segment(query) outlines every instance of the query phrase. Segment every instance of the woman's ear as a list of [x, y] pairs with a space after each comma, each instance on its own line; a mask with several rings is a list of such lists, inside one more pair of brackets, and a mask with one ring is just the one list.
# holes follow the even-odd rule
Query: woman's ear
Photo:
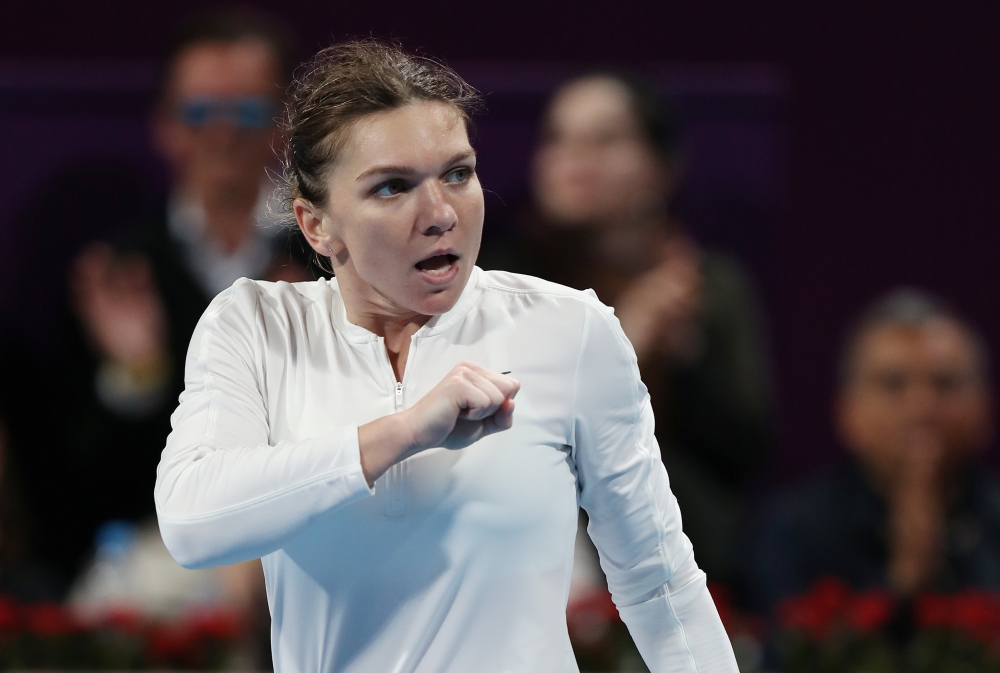
[[321, 256], [332, 257], [335, 253], [333, 249], [334, 242], [330, 235], [323, 227], [323, 213], [310, 202], [300, 197], [293, 200], [292, 207], [298, 226], [312, 249]]

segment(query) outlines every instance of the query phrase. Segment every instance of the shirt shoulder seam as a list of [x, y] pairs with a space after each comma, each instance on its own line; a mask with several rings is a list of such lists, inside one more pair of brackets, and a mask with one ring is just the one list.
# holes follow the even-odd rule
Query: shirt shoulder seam
[[564, 290], [560, 290], [545, 288], [512, 288], [507, 286], [485, 281], [480, 281], [480, 286], [487, 290], [493, 290], [507, 294], [514, 295], [521, 295], [540, 294], [554, 296], [565, 297], [582, 301], [584, 303], [593, 303], [593, 299], [588, 296], [585, 292], [568, 288]]

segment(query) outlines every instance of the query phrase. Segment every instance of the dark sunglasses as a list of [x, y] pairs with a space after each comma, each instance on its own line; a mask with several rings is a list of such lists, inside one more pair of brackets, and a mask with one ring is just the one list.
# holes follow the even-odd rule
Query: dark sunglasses
[[264, 130], [273, 126], [278, 112], [278, 104], [275, 100], [261, 96], [248, 96], [220, 97], [202, 96], [181, 101], [177, 107], [178, 119], [185, 125], [193, 128], [200, 128], [212, 123], [228, 122], [240, 129], [255, 130]]

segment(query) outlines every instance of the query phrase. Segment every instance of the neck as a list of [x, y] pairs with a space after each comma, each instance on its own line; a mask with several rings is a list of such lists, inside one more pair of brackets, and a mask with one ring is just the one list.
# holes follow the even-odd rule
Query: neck
[[343, 300], [348, 321], [383, 338], [390, 363], [393, 368], [397, 381], [401, 381], [405, 367], [410, 338], [432, 317], [412, 311], [400, 310], [392, 305], [388, 299], [369, 287], [363, 289], [358, 286], [363, 284], [352, 271], [343, 266], [335, 265], [336, 276]]
[[425, 324], [430, 317], [417, 314], [408, 318], [402, 318], [370, 315], [360, 318], [356, 323], [349, 313], [348, 318], [353, 322], [383, 337], [387, 355], [397, 381], [402, 381], [405, 370], [411, 337]]

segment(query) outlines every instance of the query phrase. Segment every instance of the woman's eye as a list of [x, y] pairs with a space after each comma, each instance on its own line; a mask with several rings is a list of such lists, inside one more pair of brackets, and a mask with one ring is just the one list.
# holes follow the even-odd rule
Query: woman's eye
[[393, 179], [381, 184], [375, 189], [373, 193], [378, 196], [382, 196], [386, 197], [396, 195], [406, 191], [407, 187], [406, 183], [402, 180], [398, 179]]
[[465, 167], [458, 168], [448, 173], [445, 178], [447, 182], [454, 183], [461, 183], [467, 181], [472, 173], [472, 169]]

